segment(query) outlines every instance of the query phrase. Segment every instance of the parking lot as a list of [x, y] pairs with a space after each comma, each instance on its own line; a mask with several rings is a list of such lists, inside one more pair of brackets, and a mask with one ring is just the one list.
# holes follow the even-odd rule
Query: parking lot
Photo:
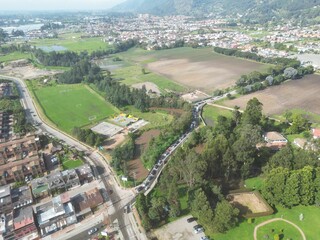
[[197, 225], [197, 222], [195, 221], [189, 223], [188, 224], [187, 219], [193, 217], [190, 215], [187, 216], [179, 219], [162, 227], [154, 231], [155, 238], [156, 236], [158, 240], [199, 240], [205, 235], [202, 231], [202, 233], [195, 234], [194, 231], [193, 227]]

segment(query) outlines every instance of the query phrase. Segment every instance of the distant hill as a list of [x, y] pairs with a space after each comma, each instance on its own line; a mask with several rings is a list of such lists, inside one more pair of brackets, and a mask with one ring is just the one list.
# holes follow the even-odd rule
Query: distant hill
[[156, 15], [168, 15], [179, 14], [188, 15], [205, 16], [211, 14], [216, 15], [233, 16], [237, 16], [249, 19], [257, 19], [266, 20], [274, 18], [283, 17], [281, 18], [291, 17], [295, 18], [300, 16], [302, 18], [306, 16], [313, 18], [320, 16], [320, 0], [127, 0], [127, 1], [116, 6], [111, 10], [116, 11], [125, 12], [148, 13]]

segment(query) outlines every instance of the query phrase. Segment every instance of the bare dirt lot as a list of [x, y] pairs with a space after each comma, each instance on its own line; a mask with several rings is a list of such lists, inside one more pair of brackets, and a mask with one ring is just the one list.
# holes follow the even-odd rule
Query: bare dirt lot
[[36, 68], [29, 64], [29, 65], [19, 67], [15, 67], [10, 64], [9, 64], [2, 69], [0, 69], [0, 74], [9, 76], [16, 77], [24, 79], [32, 79], [44, 76], [53, 75], [59, 73], [63, 72], [62, 71], [50, 70], [48, 70]]
[[172, 80], [194, 89], [198, 89], [210, 93], [216, 89], [223, 89], [232, 86], [241, 75], [249, 73], [255, 70], [263, 70], [268, 65], [265, 65], [237, 58], [216, 54], [209, 49], [195, 50], [186, 49], [187, 53], [180, 52], [177, 54], [168, 55], [158, 58], [160, 60], [147, 64], [147, 68]]
[[157, 136], [160, 134], [160, 130], [159, 130], [153, 129], [155, 130], [150, 130], [145, 132], [138, 138], [137, 138], [135, 142], [136, 146], [136, 158], [128, 162], [129, 174], [129, 175], [137, 180], [141, 180], [145, 178], [148, 174], [149, 171], [144, 167], [142, 162], [140, 158], [143, 151], [147, 146], [149, 142], [152, 138]]
[[146, 87], [147, 92], [151, 91], [150, 90], [154, 93], [158, 94], [159, 96], [161, 93], [161, 92], [156, 84], [149, 82], [145, 82], [141, 83], [133, 84], [132, 87], [139, 89], [141, 89], [143, 85]]
[[225, 101], [224, 104], [230, 107], [238, 106], [244, 109], [248, 101], [254, 97], [256, 97], [259, 101], [263, 103], [263, 109], [264, 113], [270, 115], [277, 114], [281, 114], [287, 110], [294, 109], [302, 109], [313, 113], [320, 114], [320, 110], [319, 106], [320, 102], [320, 75], [308, 75], [302, 79], [294, 80], [289, 81], [277, 86], [270, 87], [265, 90], [242, 96], [233, 100]]
[[239, 193], [231, 194], [227, 197], [233, 205], [239, 209], [241, 214], [266, 212], [270, 209], [269, 208], [265, 203], [265, 202], [261, 200], [259, 196], [257, 196], [255, 192], [246, 192], [244, 193]]

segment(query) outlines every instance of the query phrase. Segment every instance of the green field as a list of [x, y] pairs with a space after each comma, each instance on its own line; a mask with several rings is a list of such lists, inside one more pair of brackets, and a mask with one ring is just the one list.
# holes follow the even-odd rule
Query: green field
[[[318, 240], [320, 235], [320, 228], [318, 227], [320, 224], [320, 217], [319, 219], [320, 212], [320, 208], [313, 206], [298, 206], [291, 209], [286, 209], [281, 207], [277, 207], [276, 213], [270, 216], [262, 217], [254, 219], [254, 222], [250, 224], [244, 220], [238, 224], [240, 225], [224, 234], [215, 234], [211, 236], [212, 239], [217, 240], [248, 240], [253, 238], [254, 227], [259, 224], [267, 220], [274, 218], [283, 218], [292, 222], [298, 225], [302, 230], [305, 234], [308, 240]], [[286, 225], [282, 227], [286, 233], [286, 228], [289, 234], [291, 228]], [[299, 216], [302, 212], [304, 216], [304, 220], [302, 221], [299, 220]], [[297, 236], [293, 236], [292, 240], [301, 240]], [[261, 230], [268, 229], [268, 225], [265, 225], [265, 227], [262, 227]], [[286, 234], [284, 239], [288, 239]], [[258, 240], [264, 240], [262, 237]], [[270, 239], [273, 239], [273, 237], [270, 236]], [[281, 222], [275, 222], [276, 224]], [[278, 230], [279, 228], [274, 227]]]
[[220, 108], [208, 105], [206, 105], [203, 109], [202, 116], [205, 121], [207, 125], [212, 126], [214, 125], [214, 122], [216, 122], [218, 118], [219, 115], [227, 117], [231, 117], [232, 115], [232, 111], [225, 109]]
[[76, 33], [68, 33], [70, 34], [65, 34], [59, 35], [59, 39], [39, 39], [30, 41], [30, 44], [39, 47], [45, 46], [46, 47], [57, 46], [61, 46], [65, 48], [70, 51], [80, 52], [84, 51], [88, 51], [90, 53], [96, 50], [101, 50], [106, 49], [111, 47], [107, 44], [108, 43], [103, 42], [102, 38], [98, 37], [88, 38], [81, 38], [82, 34]]
[[260, 190], [262, 188], [264, 181], [265, 180], [261, 177], [253, 177], [255, 178], [250, 178], [245, 180], [245, 182], [246, 188], [251, 189]]
[[137, 65], [133, 65], [131, 66], [123, 67], [115, 70], [113, 73], [114, 77], [118, 79], [123, 79], [121, 82], [128, 85], [131, 85], [139, 83], [147, 82], [151, 82], [157, 85], [160, 91], [165, 93], [167, 89], [168, 90], [180, 92], [185, 91], [184, 87], [170, 80], [165, 77], [151, 72], [147, 72], [147, 74], [143, 74], [142, 71], [142, 67]]
[[88, 87], [80, 84], [74, 85], [60, 85], [49, 87], [41, 87], [33, 91], [39, 102], [46, 117], [59, 128], [69, 133], [72, 131], [73, 127], [81, 127], [92, 124], [109, 117], [119, 112], [114, 106], [107, 102], [99, 95]]
[[172, 122], [173, 118], [173, 116], [169, 114], [165, 111], [159, 110], [146, 112], [142, 112], [132, 106], [130, 106], [123, 108], [123, 110], [126, 113], [145, 120], [149, 122], [149, 124], [144, 127], [146, 129], [159, 128], [167, 125]]
[[21, 59], [25, 59], [30, 58], [31, 55], [28, 53], [16, 52], [12, 52], [14, 53], [10, 53], [5, 55], [0, 55], [0, 62], [7, 62]]

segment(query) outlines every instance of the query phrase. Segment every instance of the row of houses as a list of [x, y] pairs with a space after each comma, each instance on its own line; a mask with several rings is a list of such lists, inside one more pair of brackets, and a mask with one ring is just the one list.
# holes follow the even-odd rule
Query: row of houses
[[[10, 189], [10, 187], [2, 187], [0, 190], [0, 195], [11, 194], [11, 198], [17, 198], [15, 201], [17, 207], [7, 214], [2, 214], [0, 224], [0, 232], [3, 239], [39, 239], [39, 236], [44, 237], [80, 221], [85, 217], [93, 213], [94, 209], [103, 204], [105, 200], [101, 193], [101, 189], [95, 188], [85, 193], [81, 193], [71, 197], [68, 192], [62, 194], [52, 198], [48, 201], [34, 206], [30, 206], [33, 202], [30, 189], [24, 187], [17, 189]], [[18, 199], [20, 203], [16, 203]]]

